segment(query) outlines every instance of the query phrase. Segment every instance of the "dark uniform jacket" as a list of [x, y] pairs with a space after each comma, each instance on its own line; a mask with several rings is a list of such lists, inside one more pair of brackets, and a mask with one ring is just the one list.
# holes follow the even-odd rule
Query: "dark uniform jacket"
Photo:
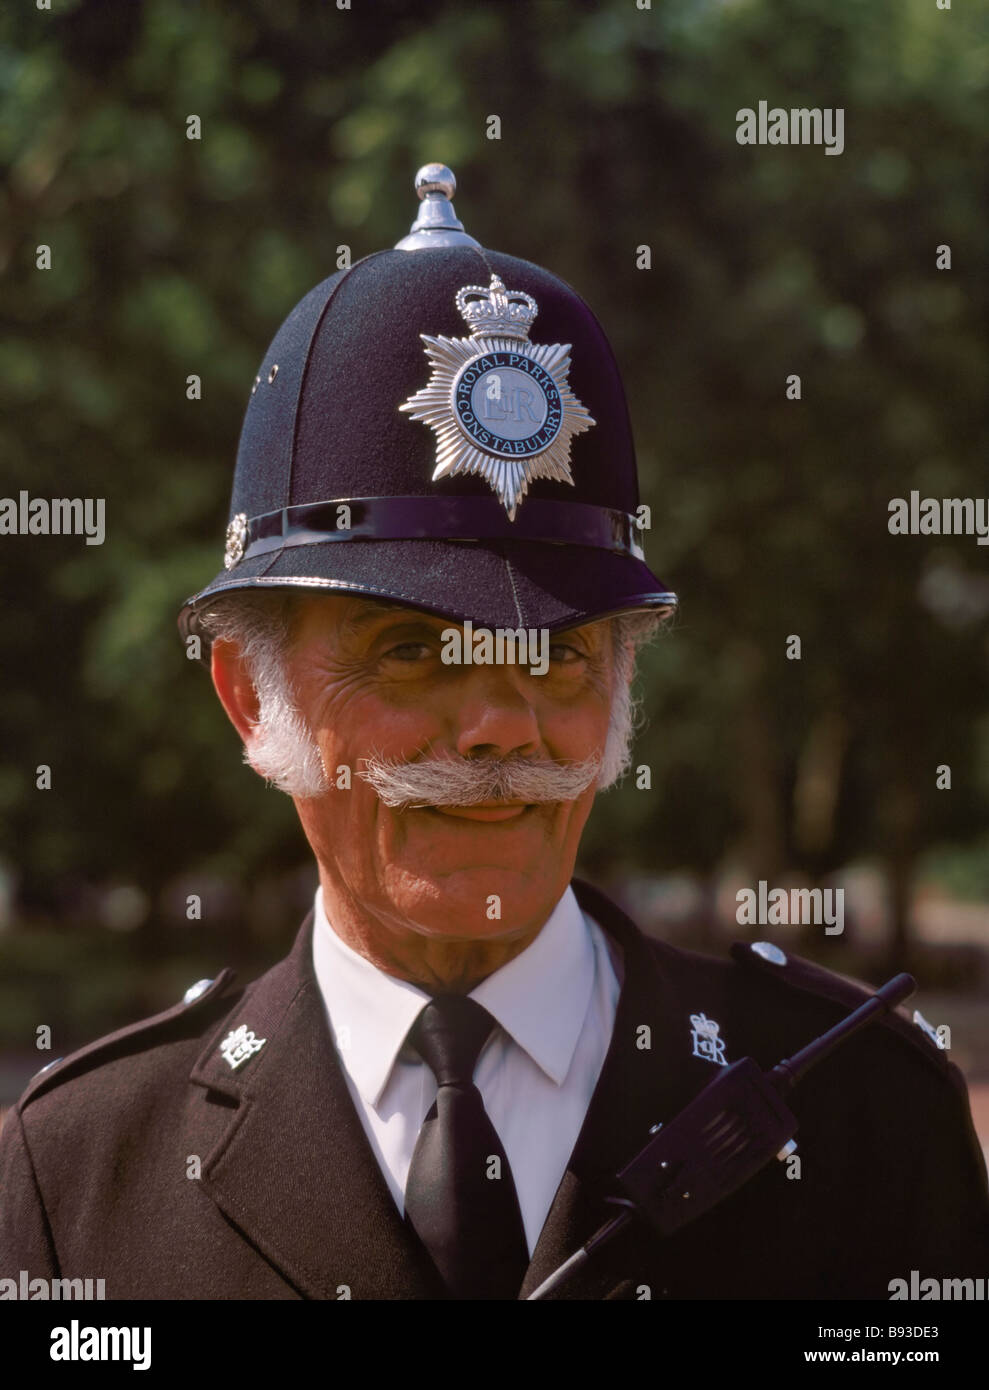
[[[398, 1211], [371, 1151], [334, 1049], [312, 965], [310, 917], [287, 958], [241, 991], [226, 970], [199, 998], [101, 1039], [33, 1079], [0, 1136], [0, 1277], [104, 1278], [107, 1299], [423, 1299], [443, 1297], [431, 1267]], [[799, 1165], [773, 1161], [733, 1196], [665, 1241], [636, 1221], [557, 1295], [583, 1299], [888, 1299], [893, 1279], [989, 1276], [989, 1210], [985, 1166], [972, 1128], [964, 1081], [946, 1055], [904, 1016], [870, 1025], [807, 1075], [786, 1101], [799, 1119]], [[868, 997], [862, 988], [796, 958], [777, 965], [742, 945], [723, 961], [648, 940], [607, 898], [576, 882], [578, 901], [623, 949], [624, 977], [610, 1051], [520, 1292], [524, 1298], [616, 1211], [614, 1174], [646, 1143], [651, 1125], [671, 1120], [718, 1072], [718, 1063], [697, 1054], [694, 1014], [716, 1022], [727, 1063], [750, 1054], [765, 1069], [794, 1053]], [[234, 1070], [222, 1055], [221, 1043], [242, 1026], [265, 1044]]]

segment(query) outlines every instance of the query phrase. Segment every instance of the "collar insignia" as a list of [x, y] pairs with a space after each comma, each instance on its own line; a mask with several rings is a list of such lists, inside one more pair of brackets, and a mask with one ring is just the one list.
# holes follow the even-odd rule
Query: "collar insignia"
[[724, 1053], [725, 1042], [719, 1037], [719, 1024], [702, 1013], [689, 1016], [692, 1027], [692, 1055], [722, 1066], [728, 1065]]
[[471, 330], [469, 338], [451, 339], [420, 334], [433, 370], [429, 383], [398, 407], [436, 431], [437, 451], [433, 480], [465, 473], [477, 473], [489, 483], [513, 520], [532, 480], [544, 477], [573, 485], [570, 467], [570, 439], [596, 423], [569, 388], [570, 344], [539, 345], [528, 342], [528, 332], [538, 313], [536, 299], [524, 292], [507, 290], [499, 277], [493, 275], [488, 288], [472, 285], [459, 289], [454, 302]]
[[231, 1032], [220, 1045], [220, 1051], [225, 1061], [235, 1070], [265, 1045], [267, 1039], [259, 1039], [244, 1024], [236, 1030]]

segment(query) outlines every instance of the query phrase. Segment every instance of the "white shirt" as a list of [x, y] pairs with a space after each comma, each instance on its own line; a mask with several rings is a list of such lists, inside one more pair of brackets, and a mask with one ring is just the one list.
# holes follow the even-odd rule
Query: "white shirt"
[[[581, 909], [569, 887], [531, 945], [469, 993], [499, 1023], [480, 1054], [473, 1077], [512, 1166], [530, 1257], [577, 1139], [611, 1040], [620, 985], [621, 951]], [[313, 949], [315, 973], [352, 1098], [399, 1212], [404, 1212], [404, 1191], [419, 1129], [437, 1093], [432, 1071], [405, 1042], [408, 1031], [431, 996], [415, 986], [382, 972], [343, 942], [330, 927], [317, 889]]]

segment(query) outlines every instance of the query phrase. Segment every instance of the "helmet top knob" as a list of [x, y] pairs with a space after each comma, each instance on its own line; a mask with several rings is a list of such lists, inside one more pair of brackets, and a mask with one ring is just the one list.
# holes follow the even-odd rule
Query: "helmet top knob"
[[441, 163], [430, 163], [420, 167], [415, 177], [415, 189], [420, 202], [418, 215], [407, 236], [397, 243], [395, 249], [415, 251], [440, 247], [463, 246], [479, 247], [479, 243], [465, 232], [462, 222], [458, 220], [452, 201], [456, 188], [456, 179], [451, 169]]

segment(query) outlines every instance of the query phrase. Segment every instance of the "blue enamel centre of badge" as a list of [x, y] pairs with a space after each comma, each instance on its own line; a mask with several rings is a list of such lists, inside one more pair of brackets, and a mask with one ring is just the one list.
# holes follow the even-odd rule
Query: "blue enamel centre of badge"
[[459, 374], [454, 384], [453, 396], [457, 423], [468, 438], [491, 454], [507, 457], [525, 457], [541, 453], [549, 447], [560, 431], [563, 419], [563, 410], [559, 390], [553, 378], [542, 366], [527, 355], [508, 351], [494, 351], [472, 360]]

